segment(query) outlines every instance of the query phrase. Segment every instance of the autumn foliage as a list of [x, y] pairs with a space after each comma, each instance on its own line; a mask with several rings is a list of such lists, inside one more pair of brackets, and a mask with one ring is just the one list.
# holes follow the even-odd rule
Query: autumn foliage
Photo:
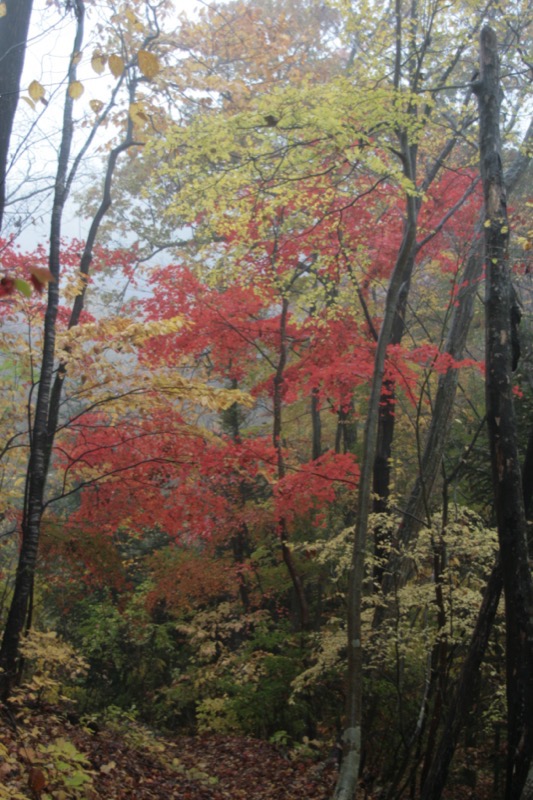
[[[342, 747], [350, 755], [343, 714], [351, 706], [352, 644], [363, 644], [358, 684], [365, 742], [355, 777], [368, 798], [419, 797], [435, 755], [497, 551], [485, 429], [481, 193], [471, 75], [477, 57], [474, 43], [486, 13], [466, 2], [447, 8], [382, 8], [311, 0], [211, 3], [179, 18], [171, 0], [155, 4], [134, 0], [111, 9], [89, 0], [72, 0], [64, 9], [77, 38], [59, 93], [37, 74], [20, 91], [29, 144], [38, 130], [37, 115], [66, 120], [53, 156], [58, 158], [56, 177], [35, 176], [36, 198], [15, 195], [0, 240], [0, 611], [5, 627], [0, 688], [10, 718], [22, 717], [29, 732], [24, 756], [13, 755], [10, 734], [0, 740], [0, 773], [19, 798], [108, 797], [281, 798], [330, 796]], [[447, 797], [464, 797], [471, 779], [480, 798], [503, 795], [505, 702], [504, 614], [496, 611], [465, 735], [457, 744]], [[508, 135], [503, 157], [526, 172], [529, 149], [524, 118], [526, 9], [491, 10], [505, 40]], [[508, 224], [517, 231], [508, 253], [516, 284], [513, 325], [529, 331], [530, 203], [519, 193]], [[528, 504], [531, 352], [522, 332], [513, 389], [524, 447], [524, 499]], [[22, 247], [17, 231], [38, 216], [40, 195], [50, 199], [50, 240]], [[64, 209], [75, 186], [81, 238], [65, 237]], [[184, 737], [181, 748], [155, 737], [144, 725]], [[15, 176], [25, 148], [12, 145]], [[55, 717], [58, 706], [77, 718], [75, 724]], [[82, 173], [101, 163], [103, 180]], [[204, 749], [205, 767], [194, 763], [196, 747]], [[14, 6], [0, 2], [0, 22]], [[91, 724], [103, 735], [88, 738]]]

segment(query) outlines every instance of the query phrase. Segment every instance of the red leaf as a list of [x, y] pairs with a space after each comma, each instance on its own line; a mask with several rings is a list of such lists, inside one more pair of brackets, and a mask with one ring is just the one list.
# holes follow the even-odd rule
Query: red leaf
[[15, 282], [13, 278], [6, 276], [0, 280], [0, 296], [7, 296], [13, 294], [15, 290]]

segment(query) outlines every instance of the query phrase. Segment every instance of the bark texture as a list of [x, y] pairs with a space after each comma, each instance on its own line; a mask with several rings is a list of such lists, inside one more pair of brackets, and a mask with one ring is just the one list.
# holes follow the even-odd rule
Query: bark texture
[[528, 560], [526, 526], [512, 389], [512, 368], [511, 313], [514, 297], [507, 252], [509, 235], [506, 195], [502, 166], [499, 118], [502, 92], [500, 81], [498, 52], [496, 35], [490, 27], [484, 27], [480, 39], [480, 77], [473, 87], [478, 99], [480, 122], [480, 164], [483, 183], [485, 210], [486, 318], [486, 400], [495, 512], [497, 521], [506, 611], [506, 656], [508, 717], [507, 744], [506, 800], [519, 798], [527, 777], [533, 746], [533, 638], [532, 634], [533, 586]]
[[33, 0], [5, 0], [6, 14], [0, 18], [0, 198], [0, 230], [1, 232], [6, 198], [6, 181], [8, 169], [8, 158], [12, 129], [19, 98], [20, 82], [24, 64], [29, 26], [33, 4]]

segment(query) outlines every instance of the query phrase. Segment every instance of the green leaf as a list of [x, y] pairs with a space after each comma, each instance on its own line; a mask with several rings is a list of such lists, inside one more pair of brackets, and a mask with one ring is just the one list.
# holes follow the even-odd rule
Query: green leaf
[[64, 781], [65, 785], [73, 788], [82, 786], [90, 780], [90, 777], [86, 773], [82, 772], [76, 772], [66, 777], [65, 776]]
[[24, 296], [29, 297], [31, 296], [31, 287], [29, 283], [22, 279], [16, 278], [14, 281], [15, 288], [23, 294]]

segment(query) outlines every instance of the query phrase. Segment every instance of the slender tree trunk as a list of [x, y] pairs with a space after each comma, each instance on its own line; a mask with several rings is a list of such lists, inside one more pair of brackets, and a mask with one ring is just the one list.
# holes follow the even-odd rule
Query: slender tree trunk
[[[247, 523], [242, 521], [231, 537], [231, 544], [234, 560], [237, 567], [237, 578], [242, 606], [245, 612], [249, 611], [250, 601], [250, 591], [244, 568], [245, 561], [250, 555], [250, 538]], [[240, 420], [240, 408], [238, 403], [234, 403], [223, 413], [224, 427], [229, 431], [234, 444], [240, 443], [241, 439]], [[237, 501], [241, 511], [244, 511], [248, 494], [247, 480], [239, 480], [237, 494]], [[237, 390], [239, 384], [234, 377], [231, 381], [231, 390]]]
[[484, 27], [480, 39], [480, 77], [473, 87], [478, 99], [480, 118], [480, 160], [485, 206], [486, 320], [486, 402], [494, 493], [494, 505], [498, 529], [506, 613], [507, 706], [508, 710], [506, 800], [519, 798], [527, 777], [533, 749], [533, 585], [528, 559], [525, 512], [517, 445], [517, 436], [512, 389], [511, 311], [513, 296], [507, 249], [509, 236], [506, 197], [501, 160], [501, 146], [499, 120], [502, 91], [500, 81], [496, 35], [490, 27]]
[[[415, 199], [409, 195], [406, 199], [407, 213], [402, 242], [388, 288], [384, 315], [376, 349], [374, 368], [366, 425], [358, 499], [357, 519], [349, 578], [348, 599], [348, 659], [346, 721], [343, 737], [344, 745], [344, 756], [334, 796], [335, 800], [353, 800], [356, 791], [361, 760], [362, 736], [362, 689], [363, 669], [362, 622], [361, 618], [367, 535], [373, 480], [373, 468], [376, 451], [380, 400], [385, 370], [386, 349], [389, 343], [401, 289], [405, 282], [411, 254], [415, 242], [417, 212]], [[406, 172], [412, 180], [410, 149], [406, 137], [401, 135], [402, 148], [406, 161]]]
[[[92, 220], [80, 260], [80, 275], [88, 279], [93, 256], [94, 247], [101, 223], [111, 205], [112, 200], [111, 195], [112, 181], [119, 156], [134, 144], [132, 119], [128, 119], [127, 127], [124, 141], [111, 150], [108, 158], [101, 202]], [[61, 399], [67, 368], [63, 361], [57, 369], [50, 396], [47, 426], [47, 448], [45, 462], [45, 469], [48, 474], [55, 436], [58, 428]], [[69, 330], [78, 325], [84, 307], [87, 284], [85, 281], [82, 291], [75, 297], [68, 325]], [[134, 101], [135, 86], [133, 83], [130, 87], [130, 102]]]
[[311, 396], [311, 409], [312, 431], [312, 460], [315, 460], [322, 455], [322, 431], [320, 409], [320, 404], [319, 389], [313, 389]]
[[2, 228], [6, 197], [6, 185], [9, 149], [13, 124], [18, 102], [20, 89], [20, 82], [24, 64], [29, 26], [33, 3], [33, 0], [5, 0], [6, 12], [4, 16], [0, 18], [0, 232]]
[[351, 401], [348, 407], [339, 409], [337, 415], [337, 423], [335, 441], [335, 451], [337, 454], [341, 453], [354, 453], [357, 443], [357, 422], [355, 418], [353, 401]]
[[[386, 380], [383, 386], [380, 407], [376, 456], [374, 465], [373, 490], [375, 495], [373, 510], [378, 513], [388, 510], [388, 500], [390, 492], [390, 464], [395, 424], [395, 382], [391, 380]], [[412, 273], [415, 262], [415, 248], [414, 245], [405, 272], [405, 280], [401, 289], [395, 314], [389, 344], [396, 345], [401, 343], [405, 328], [405, 317]], [[376, 538], [376, 550], [378, 553], [380, 544], [379, 537]], [[413, 164], [413, 171], [417, 166]]]
[[[284, 373], [287, 361], [287, 324], [289, 301], [283, 297], [280, 321], [280, 352], [276, 371], [273, 380], [273, 444], [277, 453], [277, 465], [278, 479], [284, 479], [286, 472], [282, 444], [282, 425], [283, 389]], [[287, 524], [285, 518], [281, 517], [278, 524], [278, 530], [281, 546], [282, 557], [290, 576], [294, 589], [299, 607], [300, 625], [302, 630], [307, 627], [309, 619], [308, 605], [302, 580], [297, 569], [288, 540]]]

